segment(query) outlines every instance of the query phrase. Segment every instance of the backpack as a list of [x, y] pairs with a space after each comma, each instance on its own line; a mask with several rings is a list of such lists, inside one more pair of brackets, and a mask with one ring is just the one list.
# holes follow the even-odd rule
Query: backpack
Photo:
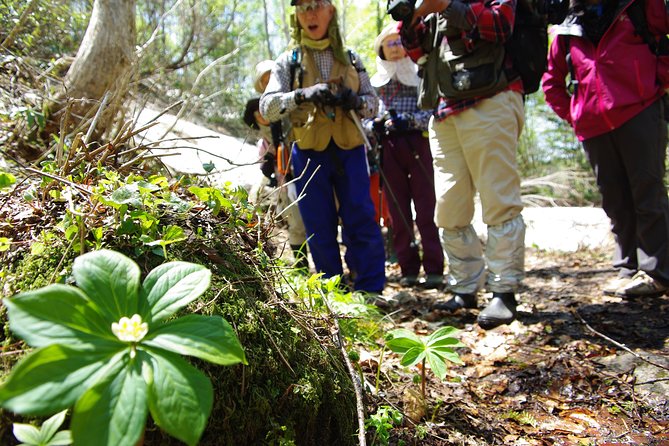
[[514, 28], [512, 34], [505, 44], [505, 48], [511, 59], [514, 71], [521, 77], [525, 94], [536, 92], [539, 88], [542, 76], [547, 67], [548, 43], [547, 25], [548, 25], [547, 15], [540, 13], [537, 0], [517, 0]]
[[[639, 35], [648, 46], [651, 52], [658, 57], [663, 56], [669, 56], [669, 39], [667, 35], [655, 36], [649, 31], [645, 10], [645, 0], [633, 0], [625, 11], [633, 25], [637, 35]], [[568, 89], [574, 95], [578, 85], [571, 58], [570, 47], [571, 49], [570, 36], [566, 34], [566, 56], [565, 56], [569, 71], [569, 80]]]

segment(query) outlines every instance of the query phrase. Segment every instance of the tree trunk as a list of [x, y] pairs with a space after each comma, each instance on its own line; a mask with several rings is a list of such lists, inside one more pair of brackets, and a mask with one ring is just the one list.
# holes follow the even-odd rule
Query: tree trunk
[[[74, 115], [85, 116], [94, 108], [108, 91], [116, 100], [108, 101], [110, 110], [105, 110], [106, 118], [98, 121], [96, 133], [102, 133], [111, 123], [118, 109], [118, 105], [128, 89], [129, 73], [135, 61], [135, 46], [136, 38], [135, 15], [136, 0], [95, 0], [91, 17], [85, 34], [74, 61], [64, 80], [65, 90], [57, 99], [80, 100], [72, 110]], [[61, 101], [63, 107], [65, 101]]]

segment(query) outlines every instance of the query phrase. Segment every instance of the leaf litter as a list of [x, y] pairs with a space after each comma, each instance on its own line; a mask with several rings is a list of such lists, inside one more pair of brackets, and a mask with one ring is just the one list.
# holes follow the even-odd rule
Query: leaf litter
[[[364, 360], [360, 363], [367, 386], [367, 411], [373, 413], [378, 406], [391, 405], [405, 414], [403, 425], [392, 430], [389, 444], [442, 445], [669, 445], [669, 298], [665, 296], [637, 301], [605, 296], [601, 293], [605, 283], [616, 276], [607, 253], [596, 249], [583, 249], [573, 253], [549, 251], [527, 248], [526, 253], [526, 278], [517, 296], [520, 303], [518, 321], [486, 332], [476, 325], [478, 310], [462, 311], [452, 315], [430, 309], [435, 300], [450, 298], [444, 291], [401, 287], [399, 265], [387, 265], [388, 283], [383, 295], [403, 294], [402, 304], [386, 316], [390, 328], [405, 328], [424, 336], [447, 324], [462, 330], [458, 337], [467, 347], [458, 349], [464, 367], [449, 363], [446, 378], [441, 382], [431, 372], [427, 374], [427, 405], [421, 404], [418, 379], [420, 372], [418, 367], [405, 368], [400, 365], [398, 356], [389, 351], [374, 351], [357, 345]], [[479, 308], [483, 308], [490, 294], [479, 295]]]

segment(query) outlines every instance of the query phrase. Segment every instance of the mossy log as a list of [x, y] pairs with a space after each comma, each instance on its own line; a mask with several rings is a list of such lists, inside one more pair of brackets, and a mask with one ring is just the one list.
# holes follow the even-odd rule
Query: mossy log
[[[314, 319], [304, 316], [273, 289], [279, 274], [276, 265], [270, 260], [271, 246], [261, 234], [263, 229], [232, 225], [220, 217], [200, 213], [178, 224], [193, 229], [187, 241], [172, 245], [168, 251], [171, 260], [181, 260], [206, 265], [213, 273], [212, 284], [209, 290], [189, 308], [190, 312], [221, 315], [234, 327], [246, 353], [249, 364], [225, 367], [198, 361], [192, 362], [209, 376], [214, 386], [214, 406], [206, 429], [200, 441], [200, 445], [340, 445], [355, 444], [357, 423], [354, 390], [340, 353], [332, 343], [331, 328], [320, 321], [321, 326], [314, 326]], [[20, 252], [4, 253], [0, 270], [3, 295], [8, 296], [20, 291], [38, 288], [56, 280], [69, 281], [69, 271], [75, 255], [62, 236], [55, 236], [32, 254], [28, 244], [22, 246]], [[134, 259], [146, 273], [165, 260], [152, 253], [136, 254], [136, 249], [121, 238], [110, 238], [104, 242], [105, 248], [117, 250]], [[182, 444], [170, 437], [149, 421], [145, 437], [145, 446], [157, 445], [166, 446]], [[0, 444], [10, 445], [16, 442], [12, 435], [11, 422], [25, 419], [0, 410]], [[3, 352], [27, 348], [8, 331], [2, 306], [3, 338]], [[21, 354], [2, 355], [2, 375], [6, 374]], [[44, 228], [43, 237], [50, 229]]]

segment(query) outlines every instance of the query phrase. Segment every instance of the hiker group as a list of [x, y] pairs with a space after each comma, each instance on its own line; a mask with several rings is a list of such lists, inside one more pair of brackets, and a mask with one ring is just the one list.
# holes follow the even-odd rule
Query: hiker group
[[[664, 182], [667, 136], [669, 72], [669, 8], [664, 0], [388, 0], [388, 12], [394, 20], [370, 43], [376, 56], [374, 75], [370, 76], [356, 52], [345, 47], [338, 24], [336, 8], [330, 0], [291, 0], [294, 10], [291, 45], [274, 61], [263, 61], [255, 68], [255, 88], [261, 96], [248, 102], [244, 122], [261, 130], [260, 146], [263, 172], [271, 185], [281, 188], [278, 214], [285, 215], [297, 267], [309, 270], [308, 251], [315, 270], [328, 278], [339, 274], [357, 292], [381, 307], [394, 304], [385, 294], [385, 262], [396, 259], [401, 272], [400, 286], [444, 289], [444, 297], [434, 304], [434, 309], [450, 313], [476, 307], [484, 289], [490, 297], [478, 316], [478, 326], [488, 329], [512, 322], [517, 316], [518, 297], [524, 275], [525, 226], [516, 151], [525, 120], [524, 103], [526, 95], [543, 88], [547, 104], [573, 128], [594, 171], [615, 240], [614, 264], [621, 274], [604, 288], [606, 293], [623, 297], [660, 295], [669, 290], [669, 202]], [[487, 232], [482, 243], [472, 224], [477, 194]], [[553, 23], [550, 49], [546, 28]], [[344, 267], [339, 246], [344, 245]]]

